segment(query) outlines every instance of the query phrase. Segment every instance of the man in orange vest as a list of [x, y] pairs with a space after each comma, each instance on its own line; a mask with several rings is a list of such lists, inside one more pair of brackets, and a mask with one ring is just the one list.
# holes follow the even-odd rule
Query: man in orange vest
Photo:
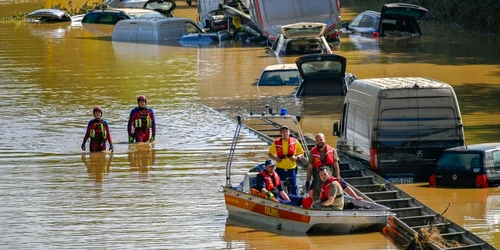
[[[320, 193], [320, 189], [323, 182], [320, 178], [318, 168], [324, 167], [333, 172], [344, 190], [351, 196], [356, 199], [360, 200], [364, 199], [357, 195], [352, 188], [348, 186], [346, 182], [340, 177], [340, 169], [338, 163], [338, 155], [336, 149], [326, 143], [325, 134], [319, 133], [315, 135], [316, 144], [311, 150], [309, 162], [307, 170], [306, 181], [306, 187], [313, 190], [313, 196], [314, 200], [318, 199]], [[313, 178], [313, 183], [310, 182], [312, 176]]]
[[256, 178], [256, 184], [254, 188], [262, 194], [264, 194], [268, 199], [277, 201], [281, 203], [299, 206], [303, 205], [302, 204], [302, 197], [290, 194], [289, 195], [282, 189], [280, 177], [275, 171], [276, 167], [276, 163], [272, 160], [266, 160], [265, 165], [265, 169], [260, 172]]
[[312, 209], [337, 210], [343, 210], [344, 204], [344, 199], [343, 190], [341, 185], [338, 179], [332, 176], [326, 167], [321, 167], [317, 170], [319, 171], [319, 175], [323, 183], [321, 187], [320, 196], [318, 200], [315, 200], [312, 206]]
[[298, 194], [298, 190], [296, 181], [297, 167], [296, 162], [303, 157], [304, 151], [299, 141], [294, 138], [290, 136], [289, 128], [285, 125], [280, 128], [280, 133], [281, 137], [275, 140], [272, 144], [269, 150], [268, 155], [269, 158], [277, 162], [277, 167], [276, 171], [281, 179], [287, 182], [287, 186], [289, 191], [289, 194], [296, 195]]

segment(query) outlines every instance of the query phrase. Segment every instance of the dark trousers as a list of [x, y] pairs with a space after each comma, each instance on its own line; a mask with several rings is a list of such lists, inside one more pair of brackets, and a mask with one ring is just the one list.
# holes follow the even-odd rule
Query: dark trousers
[[289, 195], [298, 195], [298, 189], [296, 181], [296, 177], [297, 167], [293, 169], [286, 169], [276, 168], [276, 170], [275, 170], [278, 174], [282, 182], [284, 180], [287, 185], [287, 190]]
[[303, 197], [296, 195], [288, 195], [290, 199], [290, 201], [286, 201], [280, 198], [279, 196], [278, 201], [281, 203], [291, 205], [297, 206], [301, 206], [302, 204]]

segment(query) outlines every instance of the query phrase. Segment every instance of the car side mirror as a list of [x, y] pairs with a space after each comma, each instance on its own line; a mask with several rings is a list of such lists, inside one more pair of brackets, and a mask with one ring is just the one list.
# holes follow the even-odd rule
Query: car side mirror
[[345, 22], [341, 24], [343, 25], [341, 27], [347, 30], [349, 30], [349, 23]]
[[333, 135], [336, 136], [340, 136], [339, 126], [339, 122], [337, 121], [335, 121], [333, 125]]

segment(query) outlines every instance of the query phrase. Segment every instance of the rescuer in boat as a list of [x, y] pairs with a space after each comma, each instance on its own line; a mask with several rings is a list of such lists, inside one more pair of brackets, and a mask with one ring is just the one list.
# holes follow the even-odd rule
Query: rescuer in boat
[[277, 165], [276, 171], [281, 179], [287, 182], [287, 186], [290, 194], [297, 195], [298, 191], [296, 179], [297, 171], [297, 166], [296, 162], [303, 157], [304, 151], [299, 141], [294, 138], [290, 136], [289, 128], [285, 125], [280, 128], [280, 133], [281, 137], [275, 140], [272, 144], [270, 148], [268, 153], [268, 157], [273, 160], [276, 161]]
[[[320, 178], [318, 169], [321, 167], [325, 167], [330, 171], [335, 174], [335, 176], [339, 181], [344, 191], [354, 198], [358, 200], [362, 200], [363, 198], [357, 195], [352, 188], [348, 186], [346, 182], [340, 177], [340, 170], [338, 162], [338, 155], [336, 149], [326, 143], [326, 139], [323, 133], [318, 133], [315, 137], [316, 145], [311, 149], [309, 162], [307, 170], [306, 181], [305, 185], [308, 189], [313, 191], [313, 199], [317, 200], [320, 194], [321, 186], [323, 182]], [[312, 184], [310, 181], [312, 176], [313, 178]]]
[[129, 143], [138, 142], [155, 142], [155, 137], [156, 129], [154, 113], [152, 109], [146, 106], [147, 102], [146, 96], [142, 95], [137, 97], [138, 106], [131, 110], [127, 127], [127, 129], [129, 136]]
[[112, 142], [111, 135], [110, 135], [108, 123], [102, 119], [103, 110], [97, 105], [93, 110], [94, 119], [90, 120], [87, 127], [86, 133], [84, 137], [81, 147], [84, 152], [86, 149], [86, 142], [90, 137], [90, 142], [89, 146], [90, 152], [100, 152], [106, 149], [106, 142], [109, 141], [109, 149], [112, 153], [114, 149]]
[[344, 206], [344, 196], [342, 187], [338, 179], [332, 176], [328, 169], [325, 167], [321, 167], [317, 170], [319, 171], [319, 175], [323, 183], [321, 187], [319, 199], [314, 201], [312, 205], [312, 209], [337, 210], [343, 210]]
[[303, 198], [297, 195], [288, 195], [283, 189], [281, 185], [281, 181], [279, 176], [275, 170], [276, 168], [276, 163], [272, 160], [268, 159], [265, 163], [265, 169], [258, 173], [256, 179], [256, 184], [254, 188], [258, 193], [253, 194], [260, 195], [265, 195], [268, 199], [277, 201], [281, 203], [299, 206], [301, 206]]

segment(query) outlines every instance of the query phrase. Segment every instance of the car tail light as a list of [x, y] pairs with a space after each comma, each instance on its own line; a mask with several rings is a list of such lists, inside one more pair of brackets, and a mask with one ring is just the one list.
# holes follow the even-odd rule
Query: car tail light
[[370, 167], [373, 169], [371, 170], [376, 170], [378, 166], [377, 159], [377, 150], [372, 148], [370, 151]]
[[433, 172], [433, 175], [432, 173], [429, 179], [429, 186], [436, 186], [436, 176]]
[[481, 174], [476, 176], [476, 187], [479, 188], [488, 188], [488, 180], [486, 174]]
[[380, 35], [379, 32], [373, 32], [372, 34], [372, 38], [379, 38]]

